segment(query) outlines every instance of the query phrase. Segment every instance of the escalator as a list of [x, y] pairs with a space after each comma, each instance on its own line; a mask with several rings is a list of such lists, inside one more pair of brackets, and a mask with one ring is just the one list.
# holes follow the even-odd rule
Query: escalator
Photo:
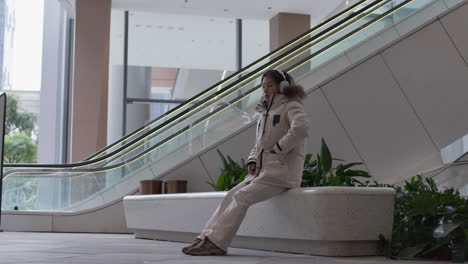
[[[84, 212], [95, 211], [118, 202], [126, 195], [135, 192], [140, 180], [157, 178], [178, 165], [207, 150], [215, 148], [233, 134], [238, 133], [253, 125], [257, 118], [255, 107], [262, 94], [260, 82], [263, 72], [270, 69], [281, 69], [287, 71], [296, 81], [307, 89], [313, 89], [321, 80], [311, 77], [336, 57], [363, 43], [377, 34], [439, 1], [429, 0], [362, 0], [261, 58], [222, 81], [217, 83], [143, 127], [78, 163], [60, 165], [26, 164], [5, 164], [4, 169], [2, 209], [7, 211], [16, 208], [23, 213], [39, 211], [43, 212], [77, 214]], [[331, 77], [339, 72], [339, 68], [336, 72], [328, 72], [321, 76], [322, 80]], [[366, 50], [367, 54], [373, 53], [376, 50]], [[249, 147], [251, 142], [243, 142]]]

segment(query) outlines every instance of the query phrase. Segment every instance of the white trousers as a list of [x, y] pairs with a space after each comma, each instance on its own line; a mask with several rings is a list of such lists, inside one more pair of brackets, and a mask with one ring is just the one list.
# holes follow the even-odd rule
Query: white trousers
[[289, 189], [288, 188], [247, 181], [243, 181], [228, 192], [207, 223], [198, 238], [203, 239], [207, 237], [215, 244], [222, 249], [226, 251], [234, 237], [249, 207], [254, 204], [268, 199], [281, 193]]

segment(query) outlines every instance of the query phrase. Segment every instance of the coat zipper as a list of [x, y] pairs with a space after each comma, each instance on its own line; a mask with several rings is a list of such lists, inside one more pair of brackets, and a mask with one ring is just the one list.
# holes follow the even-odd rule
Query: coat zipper
[[[275, 95], [273, 95], [270, 105], [267, 107], [267, 111], [265, 117], [262, 133], [262, 139], [264, 134], [265, 133], [265, 129], [267, 122], [269, 114], [269, 112], [273, 104]], [[263, 155], [264, 149], [262, 148], [260, 155], [260, 159], [258, 168], [257, 169], [257, 175], [258, 175], [260, 171], [263, 164], [262, 165]]]

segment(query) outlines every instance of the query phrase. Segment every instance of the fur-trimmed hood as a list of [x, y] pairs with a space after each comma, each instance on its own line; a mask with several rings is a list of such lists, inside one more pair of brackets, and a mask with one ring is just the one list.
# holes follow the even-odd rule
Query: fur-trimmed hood
[[302, 86], [293, 84], [284, 88], [283, 94], [287, 97], [290, 98], [296, 97], [303, 98], [305, 97], [305, 92]]
[[[266, 112], [268, 108], [271, 108], [271, 104], [280, 105], [288, 102], [289, 101], [296, 101], [302, 105], [303, 105], [303, 101], [301, 96], [300, 90], [299, 91], [299, 93], [294, 93], [293, 94], [294, 90], [290, 90], [291, 92], [286, 95], [287, 94], [276, 94], [272, 95], [269, 99], [264, 98], [263, 96], [257, 105], [256, 110], [261, 113]], [[303, 91], [302, 87], [300, 86], [295, 86], [297, 87]], [[286, 89], [288, 89], [294, 86], [288, 86]]]

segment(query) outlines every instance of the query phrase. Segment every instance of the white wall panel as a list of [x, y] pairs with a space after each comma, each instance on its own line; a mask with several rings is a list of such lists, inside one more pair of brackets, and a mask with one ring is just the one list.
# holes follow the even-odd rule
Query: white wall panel
[[383, 182], [394, 181], [399, 178], [406, 177], [410, 174], [415, 174], [420, 168], [421, 160], [431, 155], [438, 154], [436, 148], [431, 142], [410, 106], [407, 102], [397, 84], [380, 56], [376, 56], [363, 63], [323, 86], [324, 93], [337, 113], [338, 117], [343, 123], [367, 166], [373, 173], [376, 179]]
[[454, 6], [463, 1], [465, 0], [444, 0], [445, 3], [449, 8]]
[[95, 211], [91, 211], [79, 214], [75, 214], [53, 215], [53, 232], [89, 232], [112, 233], [127, 233], [127, 230], [122, 200], [113, 204]]
[[339, 122], [323, 95], [322, 90], [317, 90], [307, 96], [304, 102], [305, 110], [308, 116], [310, 126], [306, 149], [307, 153], [313, 153], [314, 155], [320, 151], [321, 142], [321, 138], [324, 138], [334, 158], [338, 158], [343, 159], [349, 162], [357, 162], [362, 161], [354, 148], [344, 129]]
[[342, 55], [334, 59], [327, 64], [315, 70], [304, 77], [295, 81], [304, 87], [307, 90], [316, 86], [320, 84], [338, 73], [351, 65], [350, 61], [346, 57]]
[[442, 171], [435, 175], [433, 179], [434, 179], [438, 186], [441, 186], [441, 189], [446, 188], [454, 188], [459, 190], [463, 196], [468, 196], [468, 185], [466, 179], [467, 164], [463, 165], [454, 165]]
[[193, 192], [212, 191], [211, 187], [206, 183], [211, 181], [205, 170], [199, 158], [195, 158], [190, 161], [172, 171], [160, 178], [157, 179], [165, 181], [168, 180], [187, 180], [187, 192]]
[[443, 1], [435, 1], [429, 5], [425, 8], [420, 10], [416, 13], [407, 18], [395, 26], [399, 34], [402, 36], [408, 33], [424, 23], [435, 17], [443, 12], [447, 10], [447, 7]]
[[419, 116], [439, 149], [444, 147], [464, 135], [468, 132], [468, 124], [466, 120], [468, 109], [468, 68], [453, 45], [440, 23], [437, 21], [391, 47], [382, 53], [385, 60]]
[[449, 33], [450, 37], [455, 44], [459, 52], [461, 53], [465, 60], [465, 62], [468, 62], [468, 35], [466, 27], [468, 24], [468, 3], [465, 3], [464, 5], [450, 13], [440, 19], [445, 29]]
[[1, 226], [0, 226], [3, 231], [8, 231], [37, 232], [51, 232], [53, 223], [52, 215], [43, 215], [39, 213], [33, 213], [31, 214], [22, 212], [14, 211], [10, 211], [8, 212], [2, 212], [1, 219]]
[[347, 52], [346, 56], [351, 63], [355, 63], [367, 57], [367, 56], [395, 40], [399, 38], [400, 36], [396, 29], [393, 27], [381, 32], [375, 36], [370, 39], [365, 40], [363, 43]]
[[224, 156], [228, 155], [235, 161], [239, 162], [243, 159], [246, 160], [255, 142], [255, 130], [256, 126], [254, 125], [231, 138], [217, 147], [212, 149], [201, 155], [200, 157], [204, 164], [210, 176], [215, 182], [221, 171], [222, 165], [222, 161], [219, 155], [216, 150], [219, 149]]

